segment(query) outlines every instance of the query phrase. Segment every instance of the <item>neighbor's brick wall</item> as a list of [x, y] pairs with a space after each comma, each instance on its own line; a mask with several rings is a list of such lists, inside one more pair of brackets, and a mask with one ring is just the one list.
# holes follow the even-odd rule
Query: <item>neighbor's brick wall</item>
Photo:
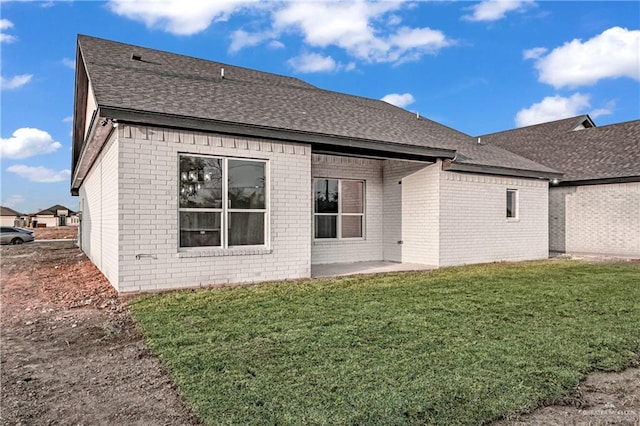
[[[335, 178], [361, 180], [365, 180], [365, 200], [364, 239], [324, 240], [314, 240], [312, 244], [311, 259], [313, 264], [338, 263], [383, 260], [382, 234], [383, 224], [383, 207], [382, 165], [380, 160], [375, 160], [340, 156], [312, 154], [312, 176], [320, 178]], [[313, 222], [308, 237], [313, 239]], [[313, 197], [312, 187], [309, 187], [309, 199]]]
[[402, 195], [403, 189], [400, 183], [404, 177], [408, 176], [428, 166], [431, 163], [423, 163], [395, 160], [383, 160], [383, 192], [384, 196], [383, 207], [383, 259], [388, 261], [403, 262], [403, 244], [399, 244], [398, 241], [403, 241], [403, 235], [402, 210], [403, 202]]
[[95, 162], [82, 184], [79, 191], [82, 219], [80, 233], [80, 240], [81, 248], [115, 288], [119, 290], [118, 234], [118, 208], [119, 204], [118, 167], [119, 149], [117, 132], [114, 132]]
[[640, 256], [640, 182], [577, 186], [573, 187], [551, 187], [550, 192], [550, 208], [549, 212], [550, 230], [550, 250], [561, 252], [629, 256]]
[[415, 263], [433, 265], [438, 265], [439, 259], [439, 190], [440, 164], [439, 162], [403, 178], [402, 183], [402, 261], [408, 263]]
[[[258, 139], [245, 139], [193, 132], [121, 125], [119, 129], [120, 141], [119, 174], [120, 202], [120, 291], [143, 291], [217, 284], [254, 282], [309, 277], [310, 273], [311, 181], [311, 154], [309, 145], [277, 142]], [[240, 158], [268, 159], [270, 219], [270, 249], [251, 250], [247, 249], [179, 251], [178, 246], [178, 153], [206, 154]]]
[[[549, 246], [548, 239], [548, 182], [540, 180], [458, 173], [447, 171], [441, 171], [440, 184], [440, 266], [467, 264], [500, 261], [511, 261], [547, 258]], [[506, 220], [506, 189], [518, 189], [518, 220]]]

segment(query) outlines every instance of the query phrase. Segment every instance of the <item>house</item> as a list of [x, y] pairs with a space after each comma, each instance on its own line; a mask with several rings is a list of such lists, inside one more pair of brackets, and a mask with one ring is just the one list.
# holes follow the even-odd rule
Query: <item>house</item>
[[62, 205], [56, 205], [36, 213], [31, 216], [31, 224], [35, 227], [48, 227], [71, 226], [79, 226], [79, 217], [75, 212]]
[[0, 206], [0, 225], [5, 226], [14, 226], [23, 227], [27, 225], [28, 221], [26, 215], [18, 212], [13, 209], [4, 206]]
[[298, 79], [81, 35], [77, 42], [71, 193], [77, 196], [82, 217], [78, 244], [119, 292], [140, 291], [230, 283], [241, 283], [310, 277], [312, 265], [367, 261], [407, 262], [438, 266], [548, 258], [548, 214], [549, 180], [563, 178], [560, 171], [383, 102], [321, 89]]
[[587, 114], [570, 118], [482, 136], [485, 143], [501, 147], [563, 172], [565, 176], [551, 183], [549, 198], [549, 211], [550, 251], [577, 254], [599, 254], [640, 257], [640, 120], [597, 127]]

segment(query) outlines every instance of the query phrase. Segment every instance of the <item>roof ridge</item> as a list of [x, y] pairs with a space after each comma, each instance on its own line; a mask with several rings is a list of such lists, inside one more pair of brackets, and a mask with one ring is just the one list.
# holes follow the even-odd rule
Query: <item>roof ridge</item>
[[481, 135], [479, 137], [491, 136], [505, 133], [522, 131], [527, 129], [531, 129], [537, 127], [545, 127], [565, 121], [576, 120], [581, 119], [578, 121], [582, 122], [584, 119], [589, 118], [588, 114], [581, 114], [583, 115], [574, 116], [541, 123], [538, 123], [526, 126], [510, 129], [500, 131]]
[[298, 78], [266, 71], [230, 64], [180, 53], [171, 52], [154, 48], [136, 45], [107, 39], [78, 33], [77, 37], [78, 39], [78, 43], [81, 44], [80, 40], [81, 38], [97, 40], [104, 42], [138, 49], [142, 49], [159, 53], [160, 54], [168, 54], [206, 63], [218, 64], [226, 67], [240, 69], [252, 73], [260, 73], [286, 79], [293, 80], [308, 86], [315, 87], [311, 84]]

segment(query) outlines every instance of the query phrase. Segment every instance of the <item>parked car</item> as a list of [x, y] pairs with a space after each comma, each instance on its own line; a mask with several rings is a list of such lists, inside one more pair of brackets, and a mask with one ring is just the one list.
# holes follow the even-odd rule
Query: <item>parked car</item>
[[34, 232], [30, 230], [18, 227], [14, 227], [2, 226], [0, 229], [0, 244], [22, 244], [26, 242], [31, 242], [35, 240]]

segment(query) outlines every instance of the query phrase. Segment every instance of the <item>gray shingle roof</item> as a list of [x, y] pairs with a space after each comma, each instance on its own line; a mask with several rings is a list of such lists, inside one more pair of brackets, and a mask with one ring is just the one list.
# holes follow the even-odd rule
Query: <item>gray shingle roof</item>
[[482, 136], [483, 142], [506, 149], [563, 172], [563, 181], [576, 181], [617, 178], [640, 176], [640, 120], [626, 122], [611, 125], [573, 130], [589, 116], [583, 115], [570, 118]]
[[72, 210], [67, 208], [67, 207], [60, 205], [54, 205], [47, 209], [45, 209], [36, 213], [36, 215], [52, 215], [57, 216], [58, 209], [59, 210], [67, 210], [70, 214], [74, 214], [76, 213]]
[[[81, 54], [99, 106], [174, 116], [178, 116], [305, 133], [410, 146], [457, 150], [457, 162], [482, 166], [490, 166], [547, 173], [555, 173], [553, 169], [494, 146], [481, 146], [470, 136], [430, 120], [422, 118], [418, 119], [415, 114], [381, 101], [320, 89], [298, 79], [170, 53], [79, 35], [78, 42]], [[139, 56], [140, 60], [132, 60], [133, 55]], [[224, 78], [220, 77], [224, 67]]]
[[0, 216], [22, 216], [22, 214], [16, 211], [11, 208], [3, 206], [0, 206]]

